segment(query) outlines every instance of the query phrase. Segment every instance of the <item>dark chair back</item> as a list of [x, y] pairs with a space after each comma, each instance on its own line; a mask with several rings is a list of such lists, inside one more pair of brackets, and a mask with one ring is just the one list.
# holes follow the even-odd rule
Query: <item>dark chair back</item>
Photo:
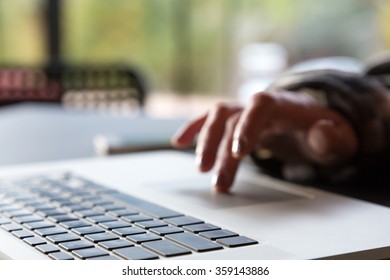
[[62, 72], [63, 102], [68, 105], [78, 107], [100, 107], [118, 106], [125, 107], [143, 107], [145, 102], [146, 92], [145, 84], [141, 75], [137, 72], [126, 67], [112, 66], [97, 67], [89, 66], [81, 66], [77, 67], [71, 67], [65, 68]]
[[140, 74], [136, 71], [127, 67], [113, 66], [68, 66], [66, 67], [51, 67], [43, 70], [13, 67], [4, 67], [0, 68], [0, 105], [10, 104], [25, 101], [54, 102], [61, 102], [65, 105], [80, 108], [99, 108], [112, 105], [143, 108], [146, 96], [146, 87], [143, 79]]
[[5, 67], [0, 69], [0, 105], [6, 105], [24, 101], [57, 102], [61, 102], [61, 85], [57, 82], [53, 80], [49, 80], [43, 71], [36, 69], [29, 69], [18, 67]]

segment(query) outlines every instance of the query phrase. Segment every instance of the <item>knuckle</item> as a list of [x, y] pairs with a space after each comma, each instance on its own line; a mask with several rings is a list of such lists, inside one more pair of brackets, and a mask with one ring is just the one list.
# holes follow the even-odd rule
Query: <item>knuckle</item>
[[275, 103], [275, 97], [270, 94], [265, 92], [261, 92], [259, 93], [254, 95], [252, 98], [251, 102], [256, 106], [273, 106]]
[[234, 115], [233, 116], [229, 118], [226, 122], [226, 126], [227, 130], [231, 131], [232, 130], [234, 129], [237, 123], [238, 118], [236, 117], [238, 116]]
[[228, 105], [225, 103], [221, 102], [216, 104], [213, 110], [213, 114], [217, 117], [219, 117], [223, 116], [227, 113], [228, 109]]

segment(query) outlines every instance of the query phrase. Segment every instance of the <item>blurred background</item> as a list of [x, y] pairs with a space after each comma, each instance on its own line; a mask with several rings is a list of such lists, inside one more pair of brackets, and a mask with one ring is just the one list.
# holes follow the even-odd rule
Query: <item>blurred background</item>
[[[76, 66], [83, 69], [85, 65], [114, 66], [124, 69], [131, 69], [142, 82], [148, 100], [154, 100], [151, 110], [165, 112], [172, 111], [171, 102], [182, 100], [186, 104], [196, 96], [198, 101], [231, 98], [246, 99], [247, 95], [266, 86], [268, 82], [290, 66], [311, 59], [326, 57], [337, 57], [351, 69], [359, 70], [359, 62], [390, 47], [390, 0], [344, 0], [340, 1], [308, 0], [135, 0], [0, 0], [0, 66], [39, 69], [51, 69], [49, 76]], [[48, 88], [56, 88], [51, 83]], [[161, 99], [166, 101], [162, 106]]]

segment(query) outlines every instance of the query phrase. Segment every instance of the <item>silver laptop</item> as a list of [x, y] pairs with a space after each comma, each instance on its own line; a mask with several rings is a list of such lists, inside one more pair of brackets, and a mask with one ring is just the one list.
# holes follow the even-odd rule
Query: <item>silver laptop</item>
[[193, 155], [172, 151], [159, 151], [109, 157], [24, 165], [3, 168], [0, 173], [0, 258], [5, 259], [200, 259], [380, 259], [390, 258], [390, 209], [385, 207], [312, 188], [296, 185], [261, 175], [248, 164], [243, 163], [231, 194], [216, 194], [211, 191], [209, 174], [200, 174], [196, 171]]

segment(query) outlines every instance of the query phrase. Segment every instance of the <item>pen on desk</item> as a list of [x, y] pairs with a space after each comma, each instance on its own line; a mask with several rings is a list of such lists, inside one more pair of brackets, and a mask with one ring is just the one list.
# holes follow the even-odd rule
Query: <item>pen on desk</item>
[[171, 149], [172, 147], [170, 142], [170, 138], [166, 136], [146, 135], [105, 135], [101, 134], [95, 136], [93, 140], [94, 147], [97, 154], [102, 156], [115, 154], [136, 152], [143, 151], [149, 151], [163, 149]]

